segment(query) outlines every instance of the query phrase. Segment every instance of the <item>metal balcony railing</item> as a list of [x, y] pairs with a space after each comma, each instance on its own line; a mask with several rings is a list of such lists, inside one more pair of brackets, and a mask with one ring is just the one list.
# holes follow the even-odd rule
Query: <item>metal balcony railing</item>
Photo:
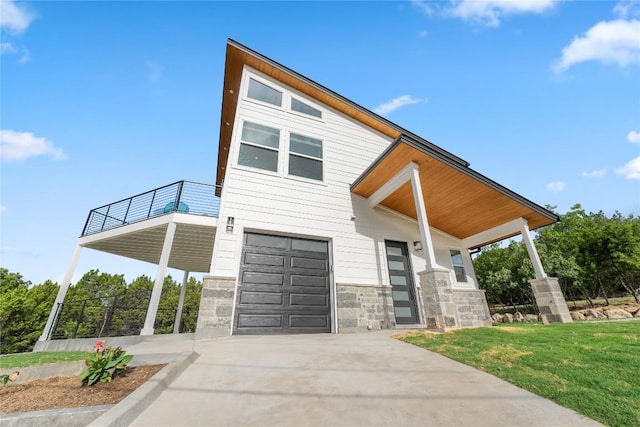
[[82, 232], [81, 237], [167, 214], [175, 212], [198, 215], [217, 217], [219, 212], [220, 198], [215, 195], [217, 186], [189, 181], [180, 181], [91, 210], [89, 214]]

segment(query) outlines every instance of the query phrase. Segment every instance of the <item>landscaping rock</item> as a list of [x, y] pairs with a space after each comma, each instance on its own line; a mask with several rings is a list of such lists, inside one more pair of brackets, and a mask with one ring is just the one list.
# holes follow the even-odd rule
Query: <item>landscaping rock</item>
[[497, 323], [502, 323], [504, 319], [504, 317], [503, 315], [499, 313], [495, 313], [492, 317], [492, 320]]
[[609, 309], [604, 311], [606, 315], [608, 319], [615, 319], [632, 318], [633, 316], [628, 312], [624, 310], [620, 309]]
[[588, 309], [583, 313], [586, 319], [587, 320], [591, 320], [607, 318], [604, 314], [597, 310], [593, 309]]
[[506, 323], [513, 323], [514, 321], [514, 316], [510, 313], [505, 313], [504, 316], [503, 322]]
[[524, 318], [523, 314], [517, 311], [516, 311], [514, 315], [514, 321], [517, 322], [524, 322]]
[[640, 310], [636, 311], [636, 312], [634, 316], [634, 318], [640, 318]]
[[578, 311], [572, 311], [571, 310], [570, 315], [573, 321], [581, 321], [586, 320], [585, 315], [582, 313]]
[[534, 314], [528, 314], [524, 316], [524, 322], [530, 323], [534, 323], [539, 321], [538, 316]]

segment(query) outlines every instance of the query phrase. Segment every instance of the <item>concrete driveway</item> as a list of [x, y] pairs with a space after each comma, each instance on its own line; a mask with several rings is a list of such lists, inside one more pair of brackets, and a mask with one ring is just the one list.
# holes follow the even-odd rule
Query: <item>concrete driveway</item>
[[201, 355], [144, 411], [133, 422], [133, 426], [465, 426], [595, 426], [600, 425], [571, 411], [489, 375], [436, 354], [390, 338], [390, 330], [360, 334], [264, 336], [236, 336], [213, 340], [195, 341], [194, 350]]

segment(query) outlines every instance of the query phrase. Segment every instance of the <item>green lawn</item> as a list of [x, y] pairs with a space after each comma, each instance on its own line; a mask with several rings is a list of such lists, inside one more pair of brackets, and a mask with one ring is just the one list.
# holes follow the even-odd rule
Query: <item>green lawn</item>
[[25, 367], [55, 363], [68, 362], [84, 360], [87, 354], [87, 351], [71, 351], [67, 352], [49, 352], [25, 353], [0, 356], [0, 369], [4, 369]]
[[556, 324], [550, 325], [532, 324], [502, 325], [489, 328], [467, 329], [441, 334], [420, 333], [408, 334], [400, 339], [495, 375], [518, 386], [562, 405], [609, 426], [640, 426], [640, 322], [611, 322]]

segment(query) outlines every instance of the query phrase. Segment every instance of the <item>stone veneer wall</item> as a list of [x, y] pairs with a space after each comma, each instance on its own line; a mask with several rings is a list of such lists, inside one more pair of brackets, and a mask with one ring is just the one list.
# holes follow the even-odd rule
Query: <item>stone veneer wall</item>
[[374, 330], [395, 328], [395, 320], [391, 290], [391, 286], [381, 285], [366, 285], [336, 284], [337, 314], [338, 328], [338, 332], [357, 332], [369, 330]]
[[212, 337], [230, 335], [232, 322], [232, 316], [234, 301], [236, 278], [208, 276], [203, 277], [203, 285], [196, 331], [196, 338], [205, 337]]
[[572, 321], [564, 296], [560, 288], [557, 277], [547, 277], [542, 279], [535, 279], [530, 281], [537, 304], [544, 324], [553, 323], [568, 323]]
[[468, 327], [492, 326], [492, 322], [484, 290], [470, 289], [453, 289], [453, 301], [457, 307], [459, 326], [463, 328]]

